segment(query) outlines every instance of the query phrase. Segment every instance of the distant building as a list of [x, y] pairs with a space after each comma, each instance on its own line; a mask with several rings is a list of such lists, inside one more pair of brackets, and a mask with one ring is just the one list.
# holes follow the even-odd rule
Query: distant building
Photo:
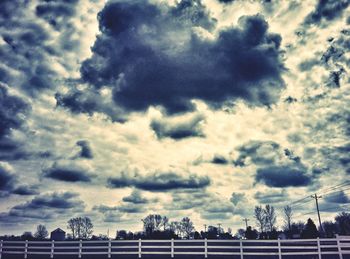
[[55, 229], [55, 230], [51, 232], [50, 237], [51, 240], [61, 241], [65, 240], [65, 238], [66, 232], [59, 228]]

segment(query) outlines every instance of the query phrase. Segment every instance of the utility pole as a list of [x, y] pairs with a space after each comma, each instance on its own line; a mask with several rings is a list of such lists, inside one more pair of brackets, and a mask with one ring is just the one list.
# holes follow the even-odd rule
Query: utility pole
[[218, 232], [220, 235], [221, 231], [221, 225], [223, 224], [219, 223], [218, 224]]
[[315, 195], [311, 195], [311, 198], [314, 198], [316, 203], [317, 212], [318, 214], [318, 218], [321, 232], [322, 231], [323, 233], [323, 231], [320, 215], [318, 203], [318, 199], [322, 198], [322, 196], [318, 196], [315, 192]]
[[246, 230], [248, 227], [248, 223], [249, 219], [248, 218], [244, 218], [243, 221], [245, 221], [246, 226]]
[[204, 224], [205, 232], [206, 234], [207, 230], [207, 226], [208, 225]]

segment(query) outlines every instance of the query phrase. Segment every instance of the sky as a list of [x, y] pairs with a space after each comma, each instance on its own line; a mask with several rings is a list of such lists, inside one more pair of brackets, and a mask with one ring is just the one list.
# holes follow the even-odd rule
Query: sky
[[156, 213], [169, 217], [172, 222], [187, 216], [191, 218], [197, 231], [204, 230], [204, 224], [236, 229], [246, 226], [242, 218], [249, 218], [249, 224], [255, 227], [253, 212], [255, 206], [270, 204], [276, 208], [279, 228], [283, 227], [282, 208], [292, 204], [295, 221], [317, 220], [315, 201], [309, 196], [315, 193], [323, 196], [320, 202], [321, 220], [331, 220], [338, 212], [349, 211], [350, 137], [349, 83], [350, 55], [350, 9], [348, 0], [287, 0], [283, 1], [201, 0], [139, 0], [1, 0], [0, 8], [0, 234], [20, 234], [26, 231], [34, 231], [38, 224], [45, 224], [50, 232], [57, 227], [66, 230], [67, 222], [71, 217], [87, 216], [92, 219], [95, 235], [123, 229], [134, 231], [142, 230], [142, 217]]

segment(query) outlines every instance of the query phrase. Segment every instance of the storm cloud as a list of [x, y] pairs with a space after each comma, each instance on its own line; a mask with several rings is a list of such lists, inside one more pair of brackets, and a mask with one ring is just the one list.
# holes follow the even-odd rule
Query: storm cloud
[[167, 137], [177, 140], [192, 137], [204, 137], [202, 130], [201, 124], [204, 119], [203, 115], [198, 114], [187, 118], [173, 119], [169, 118], [163, 119], [153, 119], [150, 125], [153, 130], [156, 134], [157, 138], [160, 139]]
[[261, 182], [265, 184], [270, 187], [291, 187], [306, 186], [310, 184], [312, 180], [312, 178], [306, 174], [306, 172], [297, 168], [290, 167], [286, 166], [272, 166], [270, 167], [258, 168], [256, 175], [256, 181]]
[[142, 196], [140, 191], [136, 190], [135, 190], [128, 196], [126, 196], [122, 199], [124, 202], [136, 204], [145, 204], [149, 203], [149, 199], [146, 198]]
[[[242, 99], [253, 105], [269, 105], [276, 102], [280, 91], [284, 86], [281, 76], [283, 66], [280, 56], [281, 36], [268, 32], [268, 24], [261, 15], [240, 17], [238, 27], [224, 28], [214, 35], [215, 20], [211, 18], [203, 5], [198, 1], [183, 0], [173, 7], [160, 8], [145, 1], [141, 3], [127, 2], [108, 2], [98, 16], [101, 34], [97, 38], [92, 48], [93, 56], [82, 63], [81, 76], [84, 82], [88, 83], [90, 89], [84, 92], [94, 92], [95, 102], [91, 98], [88, 110], [76, 107], [87, 107], [78, 102], [84, 99], [85, 93], [73, 89], [65, 95], [57, 94], [58, 104], [72, 109], [90, 113], [94, 110], [101, 112], [99, 90], [104, 87], [111, 89], [114, 105], [126, 111], [145, 111], [151, 106], [161, 106], [170, 114], [194, 110], [192, 100], [199, 99], [204, 101], [213, 108], [217, 108], [227, 101]], [[78, 94], [80, 98], [71, 98]]]
[[70, 192], [54, 192], [50, 193], [47, 193], [36, 196], [32, 199], [22, 204], [17, 205], [11, 208], [8, 212], [0, 213], [0, 222], [10, 222], [13, 220], [26, 220], [31, 219], [50, 220], [58, 217], [63, 214], [66, 217], [75, 212], [81, 212], [85, 206], [83, 202], [77, 197], [80, 196], [76, 193]]
[[51, 167], [44, 170], [42, 174], [44, 177], [67, 182], [91, 182], [91, 180], [94, 176], [83, 168], [73, 164], [69, 165], [54, 163]]
[[156, 173], [149, 174], [145, 176], [138, 175], [130, 176], [125, 173], [118, 177], [112, 177], [108, 179], [108, 187], [113, 188], [135, 187], [143, 190], [154, 191], [164, 191], [178, 189], [193, 189], [204, 188], [210, 185], [210, 179], [207, 177], [203, 177], [192, 174], [189, 174], [185, 176], [172, 172], [154, 172]]
[[349, 6], [349, 1], [347, 0], [318, 0], [317, 4], [313, 12], [308, 15], [305, 20], [306, 23], [319, 23], [323, 19], [330, 21], [339, 18], [342, 14], [345, 9]]
[[3, 192], [11, 191], [13, 188], [15, 181], [16, 178], [15, 177], [9, 170], [9, 168], [5, 165], [0, 163], [0, 190], [1, 194]]

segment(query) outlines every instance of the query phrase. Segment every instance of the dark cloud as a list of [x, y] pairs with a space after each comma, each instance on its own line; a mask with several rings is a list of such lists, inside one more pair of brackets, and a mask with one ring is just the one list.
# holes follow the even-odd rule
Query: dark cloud
[[193, 174], [189, 174], [185, 176], [172, 172], [157, 172], [145, 176], [137, 175], [131, 177], [125, 174], [118, 177], [112, 177], [108, 179], [108, 187], [112, 188], [135, 187], [143, 190], [154, 191], [162, 191], [178, 189], [193, 189], [204, 188], [210, 185], [210, 179], [207, 177], [201, 177]]
[[13, 189], [12, 193], [14, 194], [26, 196], [24, 195], [35, 195], [39, 193], [38, 191], [38, 187], [37, 186], [21, 185]]
[[8, 212], [4, 213], [0, 213], [0, 222], [11, 222], [14, 220], [21, 220], [25, 221], [29, 219], [38, 219], [46, 221], [64, 216], [65, 217], [69, 217], [72, 213], [79, 212], [83, 210], [85, 206], [83, 202], [78, 198], [78, 194], [71, 192], [56, 192], [52, 193], [46, 193], [35, 197], [31, 200], [25, 203], [12, 207]]
[[265, 184], [270, 187], [278, 187], [280, 188], [285, 187], [289, 187], [293, 186], [296, 187], [301, 186], [305, 186], [309, 185], [312, 181], [311, 177], [306, 174], [307, 173], [299, 168], [285, 166], [271, 166], [269, 167], [265, 167], [257, 169], [256, 177], [255, 178], [257, 182], [261, 182]]
[[[169, 114], [194, 110], [192, 100], [201, 99], [214, 108], [220, 107], [224, 102], [241, 98], [253, 105], [268, 105], [274, 103], [284, 85], [280, 75], [283, 69], [280, 57], [280, 35], [268, 33], [268, 24], [260, 15], [240, 17], [238, 27], [227, 28], [219, 32], [216, 40], [209, 40], [204, 35], [215, 27], [215, 21], [211, 18], [203, 5], [198, 1], [183, 0], [174, 7], [158, 7], [147, 2], [108, 2], [98, 16], [101, 34], [97, 38], [92, 48], [93, 56], [82, 63], [81, 74], [83, 81], [89, 84], [89, 90], [83, 92], [72, 89], [67, 95], [57, 94], [57, 104], [78, 111], [90, 113], [105, 111], [106, 107], [101, 108], [102, 98], [99, 91], [103, 86], [112, 89], [114, 105], [126, 111], [143, 111], [152, 106], [162, 106]], [[89, 92], [94, 92], [93, 97]]]
[[[113, 122], [120, 122], [122, 123], [126, 121], [124, 117], [123, 113], [119, 108], [114, 105], [112, 100], [105, 100], [109, 98], [102, 98], [97, 90], [79, 90], [76, 86], [72, 86], [69, 92], [64, 94], [58, 93], [55, 94], [56, 103], [58, 107], [62, 107], [69, 108], [71, 112], [78, 114], [80, 113], [84, 113], [92, 115], [96, 112], [100, 113], [105, 114], [110, 117]], [[72, 84], [76, 85], [77, 83]]]
[[23, 100], [17, 97], [9, 95], [7, 90], [4, 86], [0, 86], [0, 136], [1, 138], [8, 134], [12, 128], [13, 129], [19, 128], [23, 120], [21, 117], [22, 114], [27, 111], [28, 106]]
[[0, 191], [1, 193], [5, 193], [10, 192], [13, 188], [16, 181], [16, 177], [11, 173], [7, 167], [1, 164], [0, 165]]
[[331, 194], [327, 195], [326, 194], [324, 198], [326, 202], [333, 203], [337, 203], [342, 204], [349, 203], [350, 201], [349, 197], [343, 192], [345, 191], [336, 191], [338, 192]]
[[278, 191], [269, 190], [267, 191], [261, 192], [259, 191], [255, 193], [254, 197], [259, 203], [264, 204], [273, 204], [277, 203], [284, 202], [288, 199], [288, 195], [287, 194], [284, 190]]
[[349, 1], [347, 0], [318, 0], [318, 2], [313, 12], [312, 12], [306, 17], [305, 21], [307, 24], [314, 23], [320, 23], [322, 19], [329, 21], [336, 19], [341, 17], [343, 12], [349, 5]]
[[18, 178], [15, 174], [11, 172], [10, 166], [0, 163], [0, 197], [6, 197], [10, 195], [10, 194], [25, 195], [31, 195], [38, 194], [37, 186], [24, 185], [19, 183], [19, 179]]
[[140, 191], [136, 190], [135, 190], [128, 196], [126, 196], [122, 199], [124, 202], [136, 204], [145, 204], [149, 203], [149, 200], [147, 198], [143, 197], [142, 196]]
[[134, 204], [120, 204], [122, 205], [114, 206], [99, 205], [93, 207], [93, 210], [97, 211], [105, 215], [106, 216], [108, 216], [108, 214], [118, 214], [122, 215], [125, 213], [140, 213], [144, 211], [144, 208], [141, 206]]
[[229, 163], [229, 161], [223, 156], [219, 155], [215, 155], [211, 161], [211, 163], [216, 164], [225, 165]]
[[20, 128], [25, 119], [25, 115], [30, 108], [30, 106], [22, 99], [16, 96], [10, 94], [7, 88], [2, 84], [0, 84], [0, 148], [7, 149], [16, 149], [15, 144], [10, 140], [5, 138], [11, 133], [11, 130]]
[[227, 4], [230, 3], [234, 2], [236, 0], [218, 0], [218, 2]]
[[181, 139], [191, 137], [204, 137], [202, 130], [201, 123], [204, 119], [204, 115], [197, 115], [187, 118], [178, 121], [174, 119], [173, 120], [168, 118], [166, 119], [153, 119], [150, 125], [152, 129], [156, 134], [157, 138], [160, 139], [167, 137], [174, 139]]
[[54, 163], [50, 168], [44, 170], [42, 175], [45, 177], [67, 182], [91, 182], [92, 177], [95, 177], [92, 175], [84, 169], [74, 165], [59, 165], [58, 163]]
[[76, 143], [80, 148], [81, 146], [81, 150], [79, 156], [82, 158], [92, 159], [93, 157], [93, 153], [89, 142], [84, 140], [81, 140]]

